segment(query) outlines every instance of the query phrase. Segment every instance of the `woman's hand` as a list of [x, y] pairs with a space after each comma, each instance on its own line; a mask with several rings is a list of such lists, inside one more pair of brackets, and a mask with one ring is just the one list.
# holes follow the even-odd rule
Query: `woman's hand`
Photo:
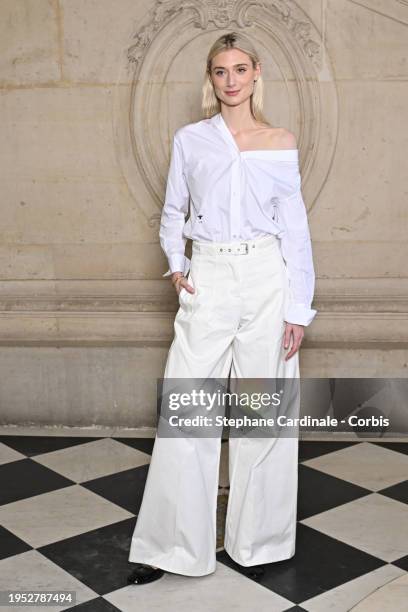
[[285, 322], [285, 328], [283, 344], [285, 349], [288, 348], [292, 338], [292, 346], [286, 356], [285, 361], [289, 360], [299, 349], [304, 335], [304, 326], [296, 324]]
[[176, 289], [177, 294], [179, 295], [182, 287], [183, 287], [188, 291], [193, 294], [195, 291], [194, 287], [188, 284], [187, 280], [181, 272], [174, 272], [171, 276], [172, 282]]

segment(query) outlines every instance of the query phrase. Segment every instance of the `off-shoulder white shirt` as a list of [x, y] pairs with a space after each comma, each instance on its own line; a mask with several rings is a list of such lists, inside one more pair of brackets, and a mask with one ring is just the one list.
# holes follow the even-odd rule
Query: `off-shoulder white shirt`
[[315, 278], [309, 229], [306, 210], [301, 191], [301, 179], [299, 171], [298, 149], [252, 150], [240, 151], [234, 137], [224, 120], [220, 112], [209, 118], [183, 126], [174, 133], [170, 164], [159, 232], [161, 246], [169, 262], [169, 270], [162, 276], [167, 276], [179, 270], [187, 275], [191, 262], [184, 254], [187, 239], [202, 241], [233, 242], [273, 234], [278, 237], [282, 255], [287, 268], [290, 290], [289, 304], [283, 318], [286, 322], [308, 326], [318, 311], [311, 308], [314, 292]]

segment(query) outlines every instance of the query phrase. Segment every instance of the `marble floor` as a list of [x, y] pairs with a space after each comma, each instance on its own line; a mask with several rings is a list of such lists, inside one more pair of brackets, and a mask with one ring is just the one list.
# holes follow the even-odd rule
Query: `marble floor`
[[[194, 607], [196, 612], [262, 611], [359, 612], [396, 612], [408, 609], [408, 443], [363, 441], [343, 442], [300, 441], [299, 458], [299, 493], [296, 555], [291, 559], [267, 565], [264, 576], [256, 581], [240, 573], [223, 548], [223, 535], [228, 486], [228, 442], [222, 444], [217, 525], [217, 571], [209, 576], [195, 578], [166, 573], [158, 582], [139, 586], [127, 584], [126, 578], [134, 565], [128, 562], [130, 541], [143, 494], [153, 443], [152, 438], [1, 435], [0, 443], [0, 590], [71, 590], [76, 592], [76, 603], [63, 606], [47, 606], [48, 612], [70, 609], [79, 612], [174, 612]], [[45, 609], [38, 606], [15, 606], [12, 610]]]

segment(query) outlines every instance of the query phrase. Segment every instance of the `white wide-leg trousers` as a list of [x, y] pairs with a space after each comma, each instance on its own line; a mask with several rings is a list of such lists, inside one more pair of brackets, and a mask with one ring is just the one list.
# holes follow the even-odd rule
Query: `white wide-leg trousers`
[[[284, 310], [289, 298], [289, 286], [286, 266], [282, 257], [278, 239], [271, 234], [241, 243], [207, 243], [194, 241], [188, 282], [196, 289], [194, 295], [182, 289], [179, 298], [180, 306], [174, 321], [174, 338], [168, 354], [164, 378], [238, 378], [299, 378], [298, 352], [285, 362], [284, 358], [288, 350], [283, 348]], [[221, 437], [162, 437], [156, 435], [143, 498], [131, 542], [129, 561], [144, 563], [186, 576], [203, 576], [214, 572], [216, 567], [216, 515], [221, 445]], [[230, 488], [226, 520], [224, 547], [228, 554], [241, 565], [248, 566], [288, 559], [295, 554], [298, 474], [298, 437], [275, 436], [255, 438], [229, 437], [229, 474]], [[293, 412], [299, 415], [298, 404]]]

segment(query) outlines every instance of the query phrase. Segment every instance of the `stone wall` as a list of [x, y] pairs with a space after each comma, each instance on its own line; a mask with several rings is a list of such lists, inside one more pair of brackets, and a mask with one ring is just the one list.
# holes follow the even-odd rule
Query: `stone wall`
[[301, 374], [306, 377], [406, 377], [408, 360], [407, 197], [408, 193], [406, 112], [408, 67], [407, 54], [408, 1], [404, 0], [271, 0], [267, 2], [164, 2], [124, 0], [2, 0], [0, 5], [1, 221], [0, 264], [0, 423], [9, 424], [152, 426], [155, 417], [156, 378], [161, 377], [172, 336], [177, 299], [168, 279], [162, 277], [168, 266], [157, 239], [173, 130], [200, 117], [200, 93], [207, 50], [215, 38], [228, 30], [241, 29], [252, 36], [261, 54], [266, 90], [266, 113], [272, 123], [294, 130], [299, 144], [303, 194], [308, 209], [317, 279], [314, 305], [320, 312], [306, 332], [301, 355]]

